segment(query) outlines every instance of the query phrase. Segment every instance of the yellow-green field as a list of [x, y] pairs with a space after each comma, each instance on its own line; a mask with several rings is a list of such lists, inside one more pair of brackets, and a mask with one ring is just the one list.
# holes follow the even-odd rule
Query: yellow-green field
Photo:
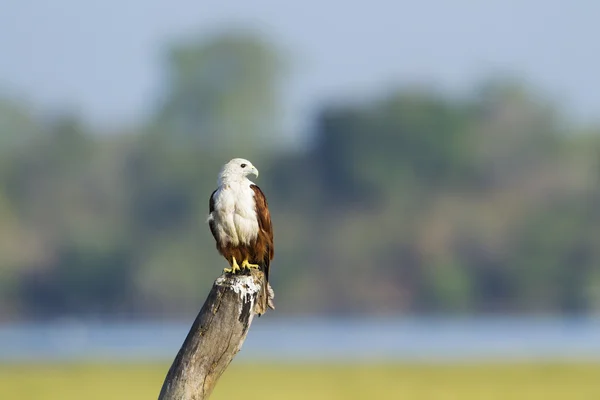
[[[221, 378], [210, 400], [238, 399], [277, 400], [428, 399], [527, 399], [560, 400], [600, 399], [600, 364], [566, 363], [531, 364], [391, 365], [287, 365], [234, 363]], [[98, 364], [51, 364], [45, 365], [0, 365], [0, 399], [23, 400], [34, 399], [57, 400], [156, 399], [168, 368], [167, 364], [122, 364], [118, 365]]]

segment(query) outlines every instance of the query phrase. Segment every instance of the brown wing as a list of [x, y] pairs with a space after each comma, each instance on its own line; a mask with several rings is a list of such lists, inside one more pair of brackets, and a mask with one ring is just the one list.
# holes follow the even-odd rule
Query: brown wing
[[250, 187], [254, 192], [254, 196], [256, 207], [256, 213], [259, 224], [260, 234], [259, 234], [266, 243], [266, 250], [263, 262], [265, 266], [265, 277], [268, 282], [270, 263], [274, 256], [274, 250], [273, 231], [270, 214], [267, 201], [265, 195], [257, 185], [251, 185]]
[[[219, 242], [219, 239], [217, 235], [217, 232], [214, 219], [210, 219], [209, 224], [210, 229], [213, 236], [216, 241]], [[217, 189], [212, 192], [212, 193], [209, 200], [209, 215], [210, 213], [211, 215], [214, 210], [215, 203], [214, 199], [214, 195], [218, 189]]]

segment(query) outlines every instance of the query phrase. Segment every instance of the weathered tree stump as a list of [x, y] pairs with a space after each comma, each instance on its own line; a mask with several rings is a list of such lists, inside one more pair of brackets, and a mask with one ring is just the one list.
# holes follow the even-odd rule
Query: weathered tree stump
[[264, 273], [253, 270], [247, 275], [222, 274], [215, 282], [203, 306], [195, 320], [166, 377], [159, 396], [159, 400], [201, 400], [208, 399], [222, 374], [242, 347], [255, 314], [262, 315], [268, 306], [274, 309], [272, 301], [274, 294], [269, 285], [264, 286]]

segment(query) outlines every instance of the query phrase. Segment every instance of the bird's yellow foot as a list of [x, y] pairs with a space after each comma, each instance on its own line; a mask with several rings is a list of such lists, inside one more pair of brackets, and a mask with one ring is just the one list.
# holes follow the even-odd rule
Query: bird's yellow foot
[[259, 269], [260, 267], [259, 265], [255, 264], [250, 264], [246, 258], [242, 263], [241, 267], [242, 269], [245, 268], [250, 269], [254, 268], [255, 269]]
[[237, 262], [235, 258], [236, 257], [232, 257], [232, 261], [231, 268], [224, 268], [224, 272], [228, 273], [232, 273], [234, 274], [238, 271], [240, 271], [240, 267]]

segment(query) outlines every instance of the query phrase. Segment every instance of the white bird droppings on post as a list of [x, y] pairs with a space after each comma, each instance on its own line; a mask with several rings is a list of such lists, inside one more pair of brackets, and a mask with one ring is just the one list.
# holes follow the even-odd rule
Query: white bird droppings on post
[[257, 294], [261, 289], [259, 285], [257, 285], [253, 276], [241, 275], [240, 276], [230, 277], [221, 276], [217, 279], [216, 284], [220, 286], [226, 286], [231, 288], [235, 293], [239, 295], [243, 303], [251, 302], [251, 309], [253, 309], [255, 299]]

